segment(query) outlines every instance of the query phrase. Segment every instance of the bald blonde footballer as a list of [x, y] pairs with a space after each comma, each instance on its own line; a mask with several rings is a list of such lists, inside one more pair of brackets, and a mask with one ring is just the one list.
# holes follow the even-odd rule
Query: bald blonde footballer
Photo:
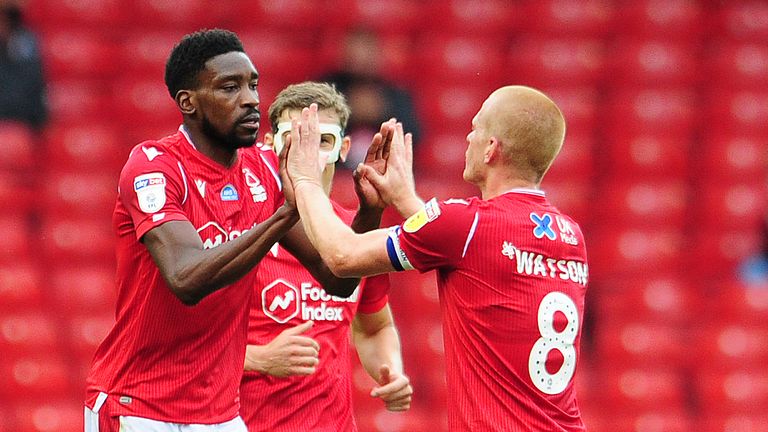
[[491, 93], [472, 120], [467, 145], [463, 179], [479, 187], [481, 197], [421, 201], [415, 192], [411, 167], [411, 139], [394, 120], [384, 124], [371, 146], [387, 164], [384, 172], [362, 164], [357, 172], [377, 189], [382, 198], [408, 219], [401, 225], [357, 235], [337, 218], [323, 190], [316, 156], [319, 140], [316, 106], [305, 108], [292, 130], [287, 166], [302, 222], [309, 237], [330, 269], [339, 276], [363, 276], [395, 271], [435, 271], [441, 304], [446, 362], [449, 426], [451, 431], [585, 431], [573, 386], [579, 351], [588, 269], [584, 238], [578, 224], [551, 204], [539, 185], [562, 147], [565, 135], [565, 121], [559, 107], [542, 92], [525, 86], [505, 86]]

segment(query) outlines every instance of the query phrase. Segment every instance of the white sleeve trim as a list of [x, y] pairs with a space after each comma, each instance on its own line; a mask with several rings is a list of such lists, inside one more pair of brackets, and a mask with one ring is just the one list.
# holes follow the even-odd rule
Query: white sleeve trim
[[181, 162], [177, 161], [177, 164], [179, 168], [182, 178], [184, 186], [184, 196], [182, 202], [183, 205], [186, 201], [188, 196], [188, 191], [187, 178]]
[[462, 254], [463, 259], [467, 251], [469, 245], [474, 236], [478, 222], [479, 218], [479, 216], [478, 212], [476, 212], [474, 218], [470, 231], [466, 240]]
[[269, 170], [271, 172], [277, 183], [279, 190], [282, 191], [282, 184], [279, 176], [271, 165], [266, 159], [263, 155], [259, 154], [259, 155]]

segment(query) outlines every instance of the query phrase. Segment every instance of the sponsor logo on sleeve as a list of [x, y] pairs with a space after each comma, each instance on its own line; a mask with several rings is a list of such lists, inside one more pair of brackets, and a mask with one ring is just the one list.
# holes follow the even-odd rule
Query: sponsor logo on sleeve
[[163, 174], [158, 172], [145, 174], [135, 177], [134, 182], [134, 191], [136, 192], [139, 206], [142, 211], [149, 214], [154, 213], [162, 209], [166, 202], [166, 194], [165, 190], [166, 184], [166, 180]]
[[534, 212], [530, 213], [530, 219], [534, 222], [535, 226], [533, 232], [534, 236], [539, 239], [546, 237], [551, 240], [556, 240], [556, 235], [552, 227], [553, 219], [551, 215], [547, 213], [545, 213], [541, 216]]
[[427, 202], [422, 209], [408, 218], [403, 224], [403, 229], [405, 232], [412, 233], [417, 231], [423, 227], [428, 223], [436, 219], [440, 216], [441, 212], [439, 205], [436, 199], [434, 198]]
[[571, 245], [578, 245], [578, 240], [575, 234], [575, 232], [570, 222], [566, 219], [556, 215], [555, 219], [560, 233], [560, 238], [562, 242]]

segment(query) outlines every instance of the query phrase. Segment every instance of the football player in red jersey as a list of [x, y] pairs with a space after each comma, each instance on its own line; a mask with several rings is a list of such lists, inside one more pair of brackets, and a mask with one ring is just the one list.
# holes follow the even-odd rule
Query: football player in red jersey
[[[378, 385], [370, 394], [382, 399], [386, 407], [395, 412], [409, 409], [413, 390], [404, 374], [399, 339], [388, 302], [389, 280], [387, 274], [364, 279], [354, 294], [347, 298], [331, 297], [289, 252], [277, 245], [263, 258], [256, 275], [255, 291], [251, 306], [245, 372], [241, 385], [241, 414], [250, 432], [295, 431], [356, 431], [352, 402], [352, 366], [349, 354], [350, 328], [361, 363]], [[350, 148], [350, 139], [344, 132], [350, 113], [345, 97], [328, 83], [305, 82], [288, 86], [277, 95], [269, 110], [272, 133], [265, 136], [265, 144], [273, 147], [278, 154], [290, 132], [291, 120], [300, 118], [302, 108], [314, 102], [318, 105], [319, 126], [321, 134], [320, 155], [323, 159], [322, 192], [330, 194], [336, 161], [345, 160]], [[359, 189], [360, 200], [383, 210], [386, 205], [372, 188]], [[353, 220], [355, 213], [331, 201], [336, 214], [354, 229], [359, 229], [360, 220]]]
[[[346, 296], [351, 295], [359, 280], [335, 278], [303, 234], [290, 187], [283, 192], [275, 153], [254, 146], [260, 119], [257, 71], [234, 33], [223, 30], [204, 30], [185, 36], [173, 49], [166, 65], [165, 82], [184, 119], [177, 133], [161, 139], [142, 142], [133, 149], [120, 175], [118, 197], [112, 221], [117, 234], [117, 303], [115, 324], [97, 350], [86, 385], [85, 431], [247, 431], [239, 413], [239, 386], [244, 363], [249, 306], [255, 280], [252, 270], [277, 241], [300, 260], [329, 293]], [[378, 208], [369, 219], [378, 227]]]
[[578, 356], [588, 272], [585, 241], [578, 224], [549, 203], [539, 184], [561, 148], [565, 133], [565, 121], [559, 108], [543, 93], [525, 86], [506, 86], [491, 93], [471, 122], [463, 178], [480, 189], [481, 197], [423, 202], [415, 195], [410, 166], [410, 139], [399, 124], [384, 125], [396, 131], [393, 141], [380, 152], [388, 161], [384, 175], [362, 164], [357, 169], [376, 186], [383, 199], [408, 218], [403, 225], [356, 234], [337, 218], [322, 191], [317, 163], [309, 157], [318, 151], [319, 134], [316, 105], [303, 110], [299, 125], [294, 123], [287, 165], [307, 234], [336, 275], [370, 275], [399, 270], [436, 271], [444, 332], [448, 397], [449, 429], [456, 431], [585, 431], [575, 394], [573, 380]]

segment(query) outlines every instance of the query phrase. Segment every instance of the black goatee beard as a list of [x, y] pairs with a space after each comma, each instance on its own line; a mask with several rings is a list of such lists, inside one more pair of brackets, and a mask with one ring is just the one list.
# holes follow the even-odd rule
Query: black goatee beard
[[214, 142], [219, 143], [224, 148], [234, 151], [240, 148], [250, 147], [255, 144], [255, 139], [245, 139], [237, 137], [236, 126], [233, 126], [225, 135], [216, 130], [206, 116], [202, 120], [202, 132]]

